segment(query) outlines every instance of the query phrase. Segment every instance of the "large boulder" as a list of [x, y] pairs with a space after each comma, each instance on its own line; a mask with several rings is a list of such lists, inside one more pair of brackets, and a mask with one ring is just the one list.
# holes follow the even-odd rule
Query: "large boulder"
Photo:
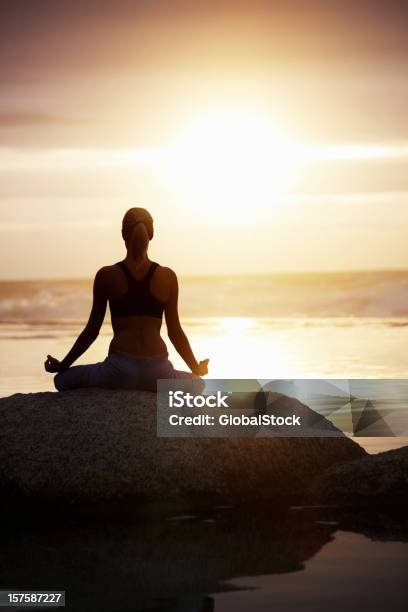
[[373, 504], [386, 505], [408, 505], [408, 445], [401, 448], [367, 456], [345, 464], [333, 465], [317, 479], [310, 491], [311, 499], [320, 501], [324, 503], [333, 503], [347, 506], [359, 504], [372, 506]]
[[[89, 502], [130, 499], [136, 500], [213, 499], [240, 501], [301, 499], [309, 489], [312, 479], [329, 467], [364, 456], [365, 452], [358, 444], [344, 436], [326, 419], [320, 426], [326, 427], [331, 437], [309, 438], [263, 437], [251, 438], [161, 438], [156, 436], [156, 395], [148, 392], [93, 389], [84, 389], [57, 393], [18, 394], [0, 400], [0, 494], [4, 502], [23, 499]], [[313, 412], [297, 400], [276, 394], [274, 406], [304, 414]]]

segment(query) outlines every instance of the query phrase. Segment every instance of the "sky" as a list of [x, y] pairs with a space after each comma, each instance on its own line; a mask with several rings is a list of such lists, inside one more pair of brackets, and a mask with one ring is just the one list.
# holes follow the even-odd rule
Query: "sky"
[[234, 2], [93, 0], [0, 0], [0, 278], [89, 277], [100, 267], [124, 257], [120, 233], [121, 216], [131, 206], [145, 206], [155, 218], [155, 235], [150, 257], [182, 274], [257, 274], [294, 271], [385, 269], [407, 268], [408, 190], [408, 36], [408, 4], [403, 1], [302, 0]]

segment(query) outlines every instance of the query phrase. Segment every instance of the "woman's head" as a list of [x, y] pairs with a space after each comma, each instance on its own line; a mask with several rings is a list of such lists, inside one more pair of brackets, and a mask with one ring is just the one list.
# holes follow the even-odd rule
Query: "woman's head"
[[149, 212], [143, 208], [134, 207], [128, 210], [123, 217], [122, 226], [122, 235], [129, 253], [134, 259], [141, 259], [146, 254], [149, 242], [153, 237], [153, 219]]

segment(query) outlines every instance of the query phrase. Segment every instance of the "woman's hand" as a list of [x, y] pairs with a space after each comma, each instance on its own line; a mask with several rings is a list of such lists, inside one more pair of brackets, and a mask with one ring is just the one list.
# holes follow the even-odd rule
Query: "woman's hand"
[[194, 375], [201, 376], [208, 374], [208, 367], [209, 359], [206, 359], [199, 362], [198, 365], [192, 372]]
[[62, 368], [61, 367], [61, 362], [57, 359], [51, 356], [52, 355], [47, 355], [47, 358], [45, 362], [44, 361], [44, 366], [46, 371], [51, 373], [55, 373], [59, 372]]

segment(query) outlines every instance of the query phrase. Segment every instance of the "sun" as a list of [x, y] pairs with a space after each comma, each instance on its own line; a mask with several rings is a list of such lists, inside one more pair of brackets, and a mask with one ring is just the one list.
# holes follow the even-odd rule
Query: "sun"
[[198, 118], [182, 130], [175, 142], [166, 150], [165, 161], [165, 169], [173, 185], [192, 209], [216, 212], [220, 218], [224, 216], [230, 221], [240, 221], [251, 210], [254, 221], [258, 212], [273, 202], [283, 188], [293, 168], [294, 163], [293, 144], [285, 131], [276, 126], [270, 118], [251, 111], [225, 109], [208, 113]]

